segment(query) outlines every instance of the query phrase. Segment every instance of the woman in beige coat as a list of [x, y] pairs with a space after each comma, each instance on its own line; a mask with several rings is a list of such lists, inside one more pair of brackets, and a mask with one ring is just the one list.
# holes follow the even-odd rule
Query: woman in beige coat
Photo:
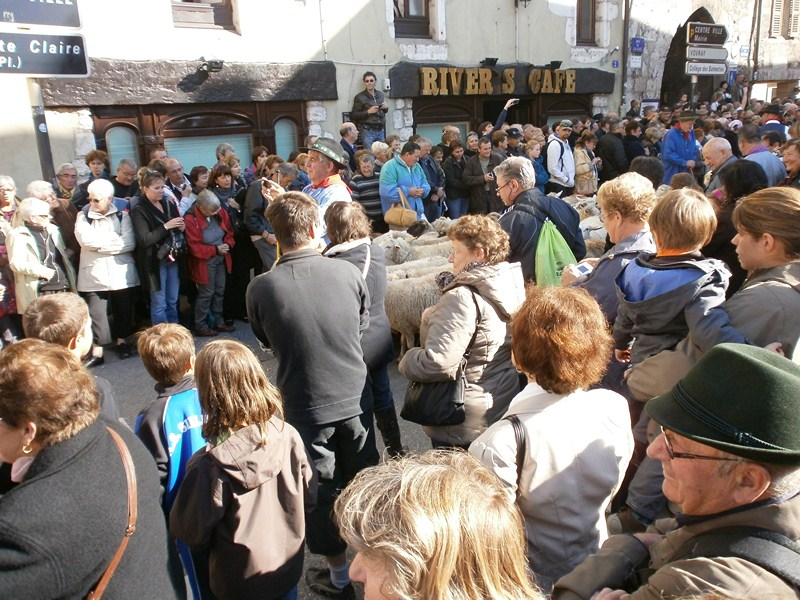
[[590, 131], [584, 130], [580, 137], [575, 144], [574, 156], [575, 166], [575, 193], [588, 196], [594, 196], [598, 189], [598, 169], [601, 168], [601, 159], [595, 156], [593, 152], [597, 143], [597, 137]]
[[400, 372], [413, 381], [432, 382], [453, 379], [473, 335], [477, 330], [466, 367], [467, 390], [465, 399], [466, 421], [457, 425], [424, 427], [434, 447], [449, 446], [465, 448], [490, 425], [502, 417], [512, 399], [521, 388], [521, 380], [510, 359], [510, 318], [524, 301], [525, 291], [520, 264], [504, 262], [509, 250], [508, 237], [495, 220], [487, 216], [464, 215], [447, 231], [454, 248], [450, 258], [454, 270], [439, 274], [437, 281], [444, 293], [438, 303], [423, 313], [420, 331], [421, 347], [409, 349], [399, 365]]
[[14, 274], [17, 309], [19, 314], [23, 314], [28, 305], [42, 293], [54, 293], [62, 291], [75, 291], [75, 274], [59, 229], [50, 220], [50, 207], [47, 202], [34, 198], [26, 198], [19, 204], [18, 217], [22, 224], [11, 231], [6, 240], [9, 264]]

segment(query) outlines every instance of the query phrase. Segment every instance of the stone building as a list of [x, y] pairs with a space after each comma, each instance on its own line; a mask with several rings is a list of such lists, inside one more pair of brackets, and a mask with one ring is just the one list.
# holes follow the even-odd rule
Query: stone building
[[728, 39], [724, 45], [728, 53], [728, 74], [724, 76], [699, 76], [698, 89], [704, 99], [709, 99], [722, 80], [732, 81], [737, 72], [742, 72], [751, 83], [751, 97], [769, 100], [775, 95], [786, 96], [800, 80], [800, 0], [672, 0], [668, 2], [646, 2], [642, 0], [628, 0], [631, 4], [628, 31], [629, 38], [644, 38], [645, 48], [638, 61], [633, 54], [628, 57], [625, 98], [657, 99], [670, 103], [689, 90], [689, 77], [684, 74], [686, 51], [686, 23], [693, 21], [724, 24], [728, 31]]
[[[92, 146], [108, 150], [114, 167], [119, 158], [131, 157], [143, 164], [153, 148], [164, 147], [187, 167], [214, 162], [214, 146], [228, 140], [248, 165], [252, 147], [262, 145], [286, 157], [310, 133], [338, 138], [338, 126], [348, 115], [354, 95], [363, 88], [362, 72], [373, 70], [390, 103], [386, 133], [399, 133], [403, 139], [418, 131], [438, 141], [443, 123], [454, 122], [465, 132], [484, 120], [494, 121], [508, 97], [522, 98], [507, 117], [510, 122], [552, 123], [555, 119], [618, 109], [622, 91], [620, 70], [622, 31], [621, 0], [344, 0], [212, 0], [206, 3], [174, 0], [77, 0], [91, 68], [90, 76], [82, 79], [40, 79], [54, 163], [73, 162], [85, 172], [82, 157]], [[0, 100], [3, 104], [2, 172], [12, 173], [22, 184], [40, 175], [25, 79], [11, 77]]]

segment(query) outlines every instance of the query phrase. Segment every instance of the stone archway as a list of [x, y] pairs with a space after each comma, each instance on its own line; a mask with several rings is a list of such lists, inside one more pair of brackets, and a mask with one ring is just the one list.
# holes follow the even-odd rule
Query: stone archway
[[[660, 96], [662, 105], [673, 106], [684, 93], [688, 94], [690, 87], [690, 77], [685, 75], [687, 24], [691, 22], [699, 22], [711, 24], [716, 22], [710, 13], [705, 7], [701, 7], [692, 14], [682, 26], [678, 27], [671, 43], [665, 62]], [[713, 92], [724, 77], [720, 78], [706, 76], [698, 77], [697, 90], [700, 94], [701, 100], [710, 100]]]

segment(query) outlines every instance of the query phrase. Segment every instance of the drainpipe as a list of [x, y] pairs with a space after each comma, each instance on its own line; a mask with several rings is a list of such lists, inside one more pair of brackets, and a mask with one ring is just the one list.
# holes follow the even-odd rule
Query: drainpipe
[[622, 53], [621, 59], [622, 61], [622, 66], [621, 105], [621, 109], [625, 108], [627, 99], [626, 94], [628, 86], [628, 68], [629, 42], [629, 36], [630, 16], [632, 0], [623, 0], [623, 30]]
[[751, 48], [753, 64], [751, 78], [751, 84], [748, 88], [748, 97], [751, 87], [752, 89], [752, 83], [756, 81], [759, 75], [760, 63], [760, 44], [761, 32], [762, 10], [762, 0], [757, 0], [755, 8], [755, 26], [752, 37], [751, 44]]
[[318, 0], [319, 16], [320, 34], [321, 44], [323, 51], [324, 56], [324, 60], [327, 61], [328, 59], [327, 41], [325, 35], [323, 23], [322, 0]]

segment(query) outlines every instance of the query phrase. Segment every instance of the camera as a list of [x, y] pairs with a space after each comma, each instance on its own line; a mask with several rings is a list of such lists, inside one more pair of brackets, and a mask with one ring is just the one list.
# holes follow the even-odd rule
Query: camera
[[588, 275], [593, 271], [593, 267], [587, 263], [580, 263], [576, 265], [576, 271], [582, 275]]
[[159, 247], [156, 255], [158, 260], [165, 260], [168, 262], [173, 262], [176, 260], [172, 254], [172, 247], [170, 242], [163, 242]]

